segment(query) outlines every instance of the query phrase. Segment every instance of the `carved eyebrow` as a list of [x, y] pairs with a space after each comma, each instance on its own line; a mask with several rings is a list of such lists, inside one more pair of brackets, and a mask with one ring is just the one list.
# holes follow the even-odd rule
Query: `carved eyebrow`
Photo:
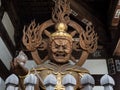
[[67, 44], [67, 41], [65, 39], [63, 43], [63, 40], [56, 41], [55, 39], [54, 43], [59, 45], [63, 45]]
[[68, 42], [66, 41], [64, 41], [63, 44], [64, 45]]

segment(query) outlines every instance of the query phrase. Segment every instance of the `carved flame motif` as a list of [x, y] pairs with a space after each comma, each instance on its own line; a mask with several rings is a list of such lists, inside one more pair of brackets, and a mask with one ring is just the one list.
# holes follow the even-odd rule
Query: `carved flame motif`
[[[23, 43], [30, 52], [31, 50], [31, 54], [33, 58], [37, 64], [41, 64], [42, 62], [52, 58], [53, 61], [53, 57], [53, 56], [57, 56], [54, 59], [54, 60], [62, 60], [66, 61], [64, 60], [69, 61], [67, 60], [72, 59], [77, 65], [82, 66], [85, 61], [90, 53], [94, 52], [97, 48], [97, 35], [94, 31], [94, 29], [91, 24], [84, 23], [86, 26], [86, 32], [82, 27], [82, 26], [70, 19], [69, 14], [70, 16], [70, 4], [69, 0], [56, 0], [54, 9], [53, 10], [52, 15], [52, 19], [46, 21], [40, 25], [36, 25], [35, 21], [34, 21], [27, 27], [28, 28], [24, 27], [23, 34]], [[72, 48], [72, 50], [71, 49], [69, 53], [66, 54], [66, 53], [59, 54], [60, 58], [57, 58], [58, 56], [58, 52], [57, 54], [52, 53], [52, 56], [50, 52], [44, 59], [41, 59], [40, 54], [39, 56], [38, 50], [42, 51], [52, 49], [51, 47], [52, 43], [49, 48], [49, 41], [48, 43], [47, 40], [51, 40], [50, 38], [56, 37], [56, 35], [59, 35], [59, 37], [68, 37], [67, 40], [70, 40], [71, 38], [71, 42], [67, 44], [65, 44], [62, 46], [69, 45], [70, 47], [70, 49]], [[60, 31], [59, 30], [51, 34], [51, 32], [49, 32], [48, 28], [57, 25], [61, 23], [65, 23], [64, 24], [73, 28], [74, 30], [72, 31], [70, 35], [65, 33], [68, 33], [68, 31], [61, 31], [62, 30], [64, 30], [64, 27], [60, 27]], [[74, 56], [73, 57], [71, 52], [72, 52], [73, 48], [76, 51], [81, 51], [81, 47], [83, 49], [79, 59], [78, 62]], [[73, 40], [75, 35], [79, 35], [79, 42], [77, 39], [74, 43]], [[47, 35], [49, 39], [45, 40], [44, 37], [42, 37], [45, 33], [46, 37]], [[59, 38], [64, 40], [62, 40], [62, 42], [67, 41], [63, 38]], [[66, 55], [69, 54], [68, 58], [66, 58]], [[72, 43], [74, 47], [72, 47], [71, 43]], [[53, 45], [54, 47], [56, 44], [54, 45], [54, 42]], [[58, 43], [57, 44], [58, 45], [59, 45]], [[58, 47], [57, 48], [58, 50]], [[61, 50], [61, 47], [60, 48]], [[64, 55], [64, 58], [63, 57]]]
[[33, 21], [29, 26], [26, 31], [26, 27], [24, 27], [23, 32], [23, 36], [22, 40], [23, 38], [23, 43], [29, 51], [33, 51], [36, 50], [37, 46], [38, 48], [41, 43], [42, 38], [39, 32], [39, 27], [41, 26], [37, 25], [37, 27], [35, 21]]
[[97, 35], [94, 31], [94, 27], [88, 25], [86, 28], [86, 29], [85, 33], [84, 30], [81, 34], [80, 32], [80, 44], [81, 48], [85, 50], [90, 53], [93, 53], [97, 48], [97, 39], [98, 39]]
[[56, 23], [60, 22], [67, 23], [70, 21], [69, 14], [70, 16], [70, 5], [68, 4], [70, 4], [69, 0], [58, 0], [56, 3], [52, 13], [52, 20]]

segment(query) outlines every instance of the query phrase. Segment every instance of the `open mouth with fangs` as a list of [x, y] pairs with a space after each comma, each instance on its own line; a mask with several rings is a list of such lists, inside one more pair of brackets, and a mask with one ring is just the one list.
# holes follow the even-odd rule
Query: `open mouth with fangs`
[[57, 52], [52, 55], [54, 56], [52, 56], [55, 61], [59, 63], [63, 63], [68, 62], [70, 55], [70, 54], [63, 52]]
[[68, 55], [65, 53], [54, 53], [54, 57], [59, 58], [64, 58]]

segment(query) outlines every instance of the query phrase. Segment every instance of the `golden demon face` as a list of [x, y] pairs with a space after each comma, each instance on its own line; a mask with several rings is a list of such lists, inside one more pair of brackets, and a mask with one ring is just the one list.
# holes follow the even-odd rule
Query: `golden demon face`
[[51, 43], [51, 47], [52, 55], [53, 60], [54, 60], [58, 63], [63, 63], [67, 62], [70, 58], [71, 53], [72, 49], [72, 45], [71, 45], [70, 41], [64, 38], [58, 38], [54, 39]]

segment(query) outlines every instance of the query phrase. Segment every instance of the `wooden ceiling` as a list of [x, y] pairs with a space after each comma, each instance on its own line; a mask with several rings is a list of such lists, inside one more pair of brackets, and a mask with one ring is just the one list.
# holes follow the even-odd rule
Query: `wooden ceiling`
[[[118, 41], [120, 37], [120, 30], [119, 19], [117, 19], [117, 22], [113, 22], [116, 21], [116, 17], [114, 20], [114, 16], [115, 14], [117, 9], [119, 9], [119, 7], [118, 0], [70, 0], [71, 4], [72, 13], [70, 17], [78, 23], [83, 21], [84, 19], [89, 21], [92, 22], [95, 27], [95, 30], [98, 34], [99, 38], [98, 42], [99, 46], [98, 49], [106, 51], [108, 56], [114, 55], [113, 54], [115, 48], [116, 48]], [[57, 0], [2, 0], [2, 1], [4, 8], [8, 13], [12, 21], [15, 28], [15, 41], [17, 46], [16, 46], [18, 50], [21, 49], [21, 41], [23, 26], [26, 25], [30, 24], [31, 21], [34, 20], [38, 23], [41, 23], [51, 18], [51, 12], [54, 5], [54, 2]], [[117, 54], [117, 56], [120, 56], [120, 54]], [[120, 49], [119, 47], [118, 51]], [[116, 56], [115, 54], [114, 56]]]

